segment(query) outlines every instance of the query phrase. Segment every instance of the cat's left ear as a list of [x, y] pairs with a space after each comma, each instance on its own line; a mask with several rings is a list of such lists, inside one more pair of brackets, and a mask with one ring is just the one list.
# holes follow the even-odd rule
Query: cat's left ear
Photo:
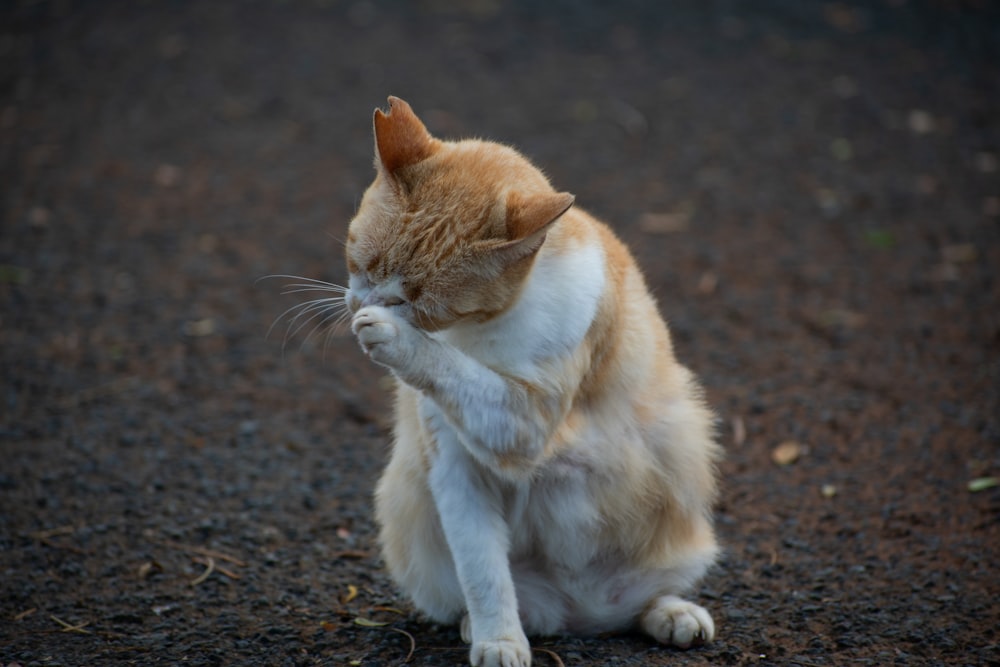
[[395, 176], [400, 169], [420, 162], [434, 154], [441, 143], [432, 137], [408, 103], [398, 98], [389, 96], [389, 112], [384, 112], [380, 109], [375, 110], [373, 119], [377, 159], [377, 164], [391, 176]]
[[531, 254], [541, 246], [549, 226], [568, 210], [575, 201], [574, 195], [565, 192], [523, 196], [515, 191], [508, 195], [507, 204], [506, 225], [508, 240], [507, 247], [519, 254]]

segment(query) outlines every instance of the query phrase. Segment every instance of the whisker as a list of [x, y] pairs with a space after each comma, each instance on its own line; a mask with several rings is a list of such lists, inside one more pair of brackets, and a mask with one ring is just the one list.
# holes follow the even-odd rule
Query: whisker
[[290, 274], [273, 274], [258, 278], [255, 284], [268, 279], [281, 279], [293, 281], [284, 285], [281, 294], [285, 295], [318, 292], [337, 295], [329, 297], [313, 299], [300, 302], [286, 309], [274, 319], [267, 331], [265, 338], [269, 338], [279, 322], [285, 322], [286, 326], [281, 348], [283, 355], [289, 341], [311, 326], [300, 347], [304, 347], [318, 331], [325, 330], [324, 354], [334, 334], [353, 314], [346, 301], [346, 296], [350, 291], [348, 287], [323, 280]]
[[[325, 309], [318, 309], [311, 315], [300, 323], [293, 329], [294, 322], [289, 324], [282, 342], [282, 350], [284, 351], [288, 342], [298, 334], [301, 330], [307, 326], [317, 318], [321, 318], [325, 316]], [[300, 344], [300, 348], [306, 344], [304, 340], [301, 346]]]
[[335, 328], [340, 326], [346, 323], [353, 316], [353, 312], [345, 303], [343, 308], [335, 321], [332, 326]]
[[[314, 301], [304, 303], [299, 313], [289, 321], [288, 328], [285, 339], [293, 337], [299, 333], [306, 325], [317, 317], [325, 315], [328, 311], [343, 305], [337, 303], [332, 299], [321, 299]], [[298, 321], [306, 315], [310, 315], [297, 326], [295, 326]]]
[[304, 284], [291, 284], [285, 286], [280, 294], [285, 295], [303, 292], [308, 292], [312, 291], [319, 292], [323, 292], [339, 294], [346, 294], [347, 290], [343, 288], [339, 288], [335, 289], [330, 287], [322, 286], [316, 286]]
[[265, 334], [265, 339], [269, 338], [275, 326], [289, 314], [302, 307], [309, 304], [305, 303], [296, 304], [287, 309], [275, 318]]
[[317, 279], [301, 276], [289, 274], [273, 274], [260, 277], [255, 282], [255, 284], [268, 279], [279, 279], [297, 280], [316, 285], [322, 285], [347, 291], [347, 288], [341, 285]]
[[353, 312], [345, 306], [332, 322], [324, 325], [326, 329], [326, 333], [324, 339], [323, 354], [325, 359], [327, 350], [337, 332], [342, 329], [343, 325], [351, 319]]
[[342, 238], [331, 233], [327, 232], [328, 237], [336, 242], [341, 246], [346, 248], [346, 239]]
[[327, 328], [328, 324], [332, 319], [341, 316], [337, 313], [333, 313], [328, 315], [319, 321], [305, 338], [300, 346], [300, 349], [305, 346], [316, 332], [321, 330]]
[[264, 338], [269, 338], [276, 325], [284, 318], [297, 310], [304, 311], [299, 313], [289, 321], [289, 326], [310, 309], [319, 304], [335, 303], [343, 301], [343, 297], [332, 297], [332, 298], [313, 300], [299, 303], [292, 306], [284, 311], [273, 321]]

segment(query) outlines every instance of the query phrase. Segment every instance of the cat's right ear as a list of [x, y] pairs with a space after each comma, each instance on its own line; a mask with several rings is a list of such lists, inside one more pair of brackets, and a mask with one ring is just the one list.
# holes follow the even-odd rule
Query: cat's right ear
[[575, 200], [574, 195], [566, 192], [539, 194], [528, 196], [523, 196], [517, 192], [511, 192], [507, 198], [507, 210], [506, 221], [508, 240], [516, 242], [526, 240], [541, 233], [572, 206]]
[[506, 226], [507, 242], [500, 246], [501, 256], [508, 261], [518, 260], [533, 254], [540, 248], [545, 239], [549, 227], [564, 213], [571, 207], [575, 200], [574, 195], [564, 192], [523, 196], [516, 192], [511, 192], [507, 198]]
[[398, 98], [390, 96], [388, 113], [376, 108], [374, 115], [374, 131], [377, 168], [395, 178], [399, 170], [425, 160], [438, 150], [440, 143], [431, 136], [424, 125], [412, 110], [409, 104]]

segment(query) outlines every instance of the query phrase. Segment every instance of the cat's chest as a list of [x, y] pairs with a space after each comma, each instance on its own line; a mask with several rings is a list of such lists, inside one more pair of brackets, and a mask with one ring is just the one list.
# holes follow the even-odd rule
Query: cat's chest
[[489, 367], [520, 377], [531, 378], [547, 360], [560, 357], [575, 350], [582, 342], [594, 319], [605, 289], [606, 280], [604, 250], [596, 243], [583, 243], [573, 248], [556, 253], [542, 253], [532, 270], [519, 298], [510, 309], [488, 322], [456, 326], [435, 335]]

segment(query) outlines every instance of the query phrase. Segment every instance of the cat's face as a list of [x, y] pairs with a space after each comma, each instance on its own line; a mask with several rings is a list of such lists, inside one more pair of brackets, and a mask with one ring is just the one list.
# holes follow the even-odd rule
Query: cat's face
[[391, 97], [389, 115], [376, 110], [375, 120], [377, 177], [365, 194], [347, 235], [346, 257], [350, 278], [347, 304], [353, 312], [371, 304], [390, 308], [419, 328], [432, 332], [464, 321], [487, 321], [512, 304], [545, 237], [546, 228], [573, 203], [572, 195], [554, 192], [538, 169], [510, 148], [482, 141], [442, 142], [432, 138], [406, 103]]
[[346, 254], [350, 278], [347, 302], [353, 312], [367, 305], [378, 305], [392, 309], [419, 328], [430, 331], [446, 328], [461, 320], [490, 318], [507, 304], [512, 278], [491, 257], [495, 244], [486, 239], [470, 239], [469, 229], [489, 224], [490, 210], [445, 211], [434, 200], [422, 202], [430, 193], [422, 191], [423, 197], [395, 192], [391, 184], [377, 181], [367, 192], [349, 231]]

